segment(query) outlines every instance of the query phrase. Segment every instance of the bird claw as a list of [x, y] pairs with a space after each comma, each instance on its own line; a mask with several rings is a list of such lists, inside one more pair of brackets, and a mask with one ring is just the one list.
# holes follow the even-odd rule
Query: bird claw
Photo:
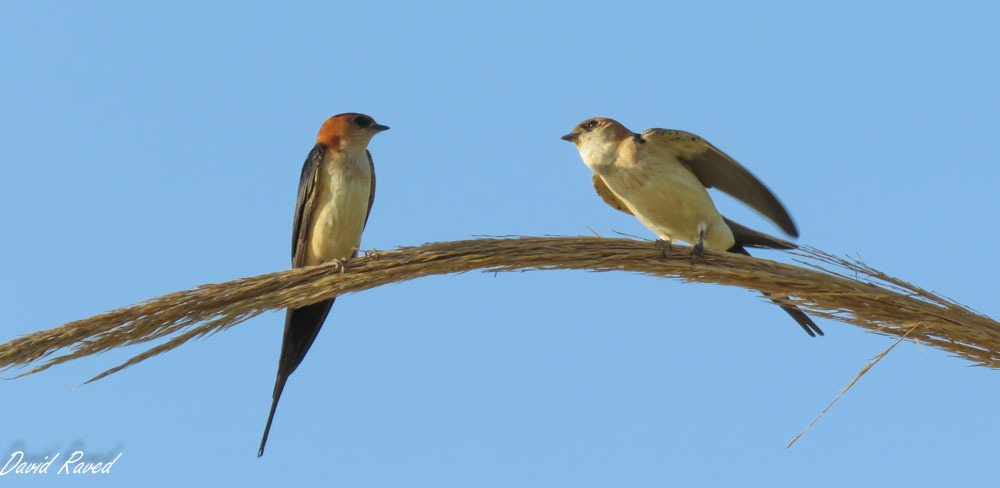
[[696, 261], [704, 256], [704, 249], [703, 244], [699, 243], [699, 244], [693, 247], [691, 253], [691, 264], [693, 265]]
[[662, 258], [667, 259], [666, 253], [668, 249], [672, 251], [672, 242], [669, 240], [657, 239], [655, 242], [660, 249]]
[[693, 246], [691, 253], [691, 264], [694, 265], [697, 259], [704, 257], [704, 242], [705, 232], [703, 228], [699, 232], [699, 236], [697, 244]]
[[704, 243], [705, 242], [701, 241], [693, 247], [691, 253], [691, 264], [693, 265], [699, 259], [704, 257]]
[[338, 264], [337, 265], [338, 269], [340, 273], [344, 273], [346, 270], [346, 263], [344, 260], [338, 259], [334, 259], [330, 261], [329, 262]]

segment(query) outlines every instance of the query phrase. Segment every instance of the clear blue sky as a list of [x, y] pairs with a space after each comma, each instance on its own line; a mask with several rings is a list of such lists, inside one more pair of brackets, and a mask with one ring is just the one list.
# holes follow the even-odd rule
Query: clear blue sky
[[[140, 6], [137, 2], [5, 2], [0, 8], [0, 230], [0, 321], [3, 341], [173, 291], [288, 268], [292, 212], [300, 167], [324, 118], [358, 110], [393, 128], [372, 141], [379, 187], [362, 247], [384, 249], [483, 234], [574, 235], [619, 231], [653, 238], [635, 219], [607, 207], [590, 188], [590, 172], [561, 135], [588, 116], [612, 116], [634, 130], [663, 126], [697, 132], [750, 168], [788, 205], [805, 243], [835, 253], [859, 253], [868, 263], [998, 317], [997, 260], [988, 258], [999, 238], [996, 209], [1000, 12], [995, 3], [838, 2], [835, 8], [755, 1], [736, 8], [694, 2], [614, 4], [606, 2], [402, 5], [381, 2], [256, 4], [185, 2]], [[284, 313], [270, 313], [72, 392], [69, 388], [145, 349], [118, 350], [0, 385], [0, 462], [13, 453], [123, 452], [110, 477], [79, 486], [291, 485], [368, 486], [814, 486], [971, 484], [995, 479], [1000, 374], [913, 344], [902, 344], [875, 368], [795, 447], [782, 449], [872, 357], [893, 342], [837, 322], [818, 321], [828, 336], [811, 340], [778, 309], [746, 290], [611, 273], [533, 272], [432, 277], [340, 298], [316, 343], [284, 392], [264, 458], [255, 457], [276, 370]], [[777, 229], [727, 197], [718, 206], [736, 220], [774, 234]], [[51, 475], [0, 479], [0, 484], [78, 486]]]

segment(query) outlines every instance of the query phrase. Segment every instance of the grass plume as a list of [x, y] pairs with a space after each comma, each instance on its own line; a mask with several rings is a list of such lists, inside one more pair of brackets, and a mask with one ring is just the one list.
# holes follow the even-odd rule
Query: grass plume
[[335, 263], [278, 272], [171, 293], [130, 306], [16, 338], [0, 346], [0, 369], [26, 368], [19, 376], [36, 373], [61, 363], [116, 348], [170, 337], [164, 342], [122, 364], [87, 381], [93, 381], [181, 345], [190, 340], [219, 332], [266, 311], [302, 306], [337, 295], [360, 292], [378, 286], [427, 276], [480, 270], [490, 272], [560, 269], [588, 270], [598, 272], [623, 271], [696, 282], [736, 286], [782, 297], [813, 315], [833, 319], [885, 335], [902, 337], [930, 345], [989, 368], [1000, 368], [1000, 324], [953, 301], [883, 273], [858, 260], [837, 257], [806, 246], [793, 252], [797, 265], [707, 250], [703, 259], [691, 266], [688, 247], [676, 245], [662, 257], [660, 248], [645, 240], [595, 237], [511, 237], [432, 243], [390, 251], [372, 252], [349, 262], [343, 270]]

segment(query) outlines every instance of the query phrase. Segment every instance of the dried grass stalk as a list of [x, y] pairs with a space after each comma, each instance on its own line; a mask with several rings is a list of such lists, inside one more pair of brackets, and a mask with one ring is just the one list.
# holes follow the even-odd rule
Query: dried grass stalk
[[[863, 368], [859, 372], [852, 381], [843, 387], [840, 392], [820, 413], [812, 422], [789, 442], [784, 449], [789, 449], [793, 445], [810, 430], [858, 381], [901, 342], [908, 336], [909, 332], [907, 332], [886, 349], [875, 357]], [[916, 330], [917, 326], [914, 326], [910, 331]]]
[[[95, 378], [91, 381], [181, 345], [191, 339], [213, 334], [269, 310], [302, 306], [327, 298], [430, 275], [483, 270], [489, 272], [560, 269], [634, 272], [661, 277], [742, 287], [779, 296], [817, 316], [838, 320], [880, 333], [921, 341], [992, 369], [1000, 366], [1000, 324], [955, 302], [875, 270], [860, 261], [836, 257], [808, 247], [794, 251], [799, 266], [727, 253], [706, 251], [704, 259], [691, 266], [688, 247], [674, 246], [663, 259], [660, 248], [649, 242], [617, 238], [585, 237], [516, 237], [433, 243], [391, 251], [374, 252], [350, 262], [343, 271], [336, 263], [273, 273], [177, 292], [51, 329], [23, 336], [0, 346], [0, 368], [34, 367], [20, 376], [35, 373], [66, 361], [129, 345], [172, 336], [168, 341]], [[60, 349], [66, 354], [43, 360]]]

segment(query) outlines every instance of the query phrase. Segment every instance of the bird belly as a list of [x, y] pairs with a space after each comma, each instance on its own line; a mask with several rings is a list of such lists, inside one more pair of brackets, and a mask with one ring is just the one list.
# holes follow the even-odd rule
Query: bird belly
[[329, 177], [321, 192], [316, 195], [318, 202], [317, 211], [310, 239], [309, 251], [305, 265], [319, 264], [336, 259], [346, 259], [352, 257], [359, 246], [368, 211], [371, 182], [370, 174], [357, 174], [359, 171], [345, 171], [347, 168], [334, 168], [329, 171]]
[[691, 244], [699, 242], [701, 231], [705, 231], [704, 246], [712, 249], [727, 250], [735, 243], [730, 229], [726, 226], [703, 185], [683, 167], [665, 168], [661, 166], [656, 172], [619, 170], [620, 178], [611, 178], [622, 188], [617, 190], [609, 180], [609, 185], [640, 221], [660, 238], [684, 241]]

